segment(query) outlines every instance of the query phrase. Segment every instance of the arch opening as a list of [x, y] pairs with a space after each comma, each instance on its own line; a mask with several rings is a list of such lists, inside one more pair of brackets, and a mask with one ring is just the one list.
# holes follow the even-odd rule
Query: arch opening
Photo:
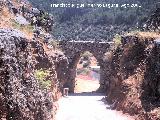
[[87, 51], [86, 51], [82, 53], [81, 53], [78, 59], [77, 59], [75, 67], [76, 67], [76, 75], [75, 80], [74, 93], [92, 92], [97, 91], [99, 89], [100, 85], [100, 67], [98, 62], [96, 58], [91, 52]]

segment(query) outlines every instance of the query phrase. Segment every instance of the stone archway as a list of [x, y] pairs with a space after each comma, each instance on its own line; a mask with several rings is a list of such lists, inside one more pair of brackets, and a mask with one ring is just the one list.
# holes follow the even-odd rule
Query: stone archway
[[79, 60], [77, 64], [76, 62], [77, 67], [76, 65], [76, 73], [75, 84], [74, 93], [80, 93], [91, 92], [95, 92], [99, 90], [100, 84], [99, 85], [100, 81], [100, 68], [99, 64], [96, 59], [94, 55], [93, 57], [93, 54], [88, 51], [85, 51], [83, 54], [82, 52]]
[[61, 48], [65, 55], [68, 59], [68, 64], [66, 74], [66, 78], [65, 78], [67, 83], [68, 83], [70, 90], [70, 92], [74, 92], [75, 83], [76, 73], [76, 69], [77, 65], [82, 53], [85, 53], [83, 52], [88, 51], [93, 54], [93, 55], [97, 60], [97, 61], [100, 66], [100, 89], [103, 89], [104, 85], [104, 79], [105, 81], [104, 74], [104, 63], [103, 59], [104, 55], [108, 50], [110, 47], [110, 42], [101, 42], [83, 41], [61, 41], [60, 44]]

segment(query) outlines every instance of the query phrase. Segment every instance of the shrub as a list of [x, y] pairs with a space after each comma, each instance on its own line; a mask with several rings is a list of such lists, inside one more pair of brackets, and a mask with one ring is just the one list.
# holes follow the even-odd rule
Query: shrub
[[121, 36], [117, 34], [116, 34], [113, 39], [113, 40], [115, 44], [115, 46], [119, 46], [121, 43]]
[[36, 70], [35, 73], [35, 77], [37, 78], [41, 88], [44, 89], [49, 89], [51, 86], [51, 81], [50, 80], [46, 80], [49, 75], [49, 71], [47, 70], [39, 69], [41, 70]]

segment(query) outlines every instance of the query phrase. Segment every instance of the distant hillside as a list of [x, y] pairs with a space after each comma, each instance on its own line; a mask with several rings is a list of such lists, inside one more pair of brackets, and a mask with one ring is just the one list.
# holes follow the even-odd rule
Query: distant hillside
[[[29, 0], [34, 6], [47, 11], [53, 14], [55, 18], [55, 24], [53, 30], [53, 35], [54, 35], [56, 39], [71, 40], [69, 39], [80, 40], [88, 40], [86, 39], [95, 40], [111, 40], [116, 33], [121, 34], [123, 30], [124, 31], [127, 31], [138, 26], [143, 26], [143, 24], [147, 19], [151, 12], [156, 9], [157, 6], [156, 6], [159, 0], [153, 0], [155, 1], [147, 0], [51, 0]], [[85, 3], [83, 4], [92, 3], [116, 3], [120, 5], [127, 4], [137, 4], [143, 7], [139, 8], [140, 7], [133, 8], [120, 8], [122, 7], [109, 9], [105, 8], [97, 8], [99, 7], [93, 8], [51, 8], [50, 5], [52, 3]]]

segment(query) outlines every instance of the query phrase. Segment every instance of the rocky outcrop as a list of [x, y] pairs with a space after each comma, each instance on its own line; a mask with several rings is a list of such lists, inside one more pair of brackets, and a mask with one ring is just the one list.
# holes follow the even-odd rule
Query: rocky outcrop
[[29, 43], [31, 43], [32, 53], [35, 59], [36, 65], [35, 63], [35, 68], [36, 70], [40, 70], [41, 69], [50, 71], [48, 77], [47, 75], [47, 79], [51, 81], [52, 83], [51, 90], [53, 93], [53, 95], [54, 101], [58, 100], [58, 99], [61, 95], [60, 96], [62, 89], [63, 85], [66, 80], [66, 69], [68, 64], [68, 60], [63, 53], [59, 50], [53, 50], [45, 51], [43, 47], [44, 44], [34, 39]]
[[57, 69], [55, 69], [57, 73], [57, 77], [59, 82], [60, 88], [61, 91], [63, 87], [63, 84], [67, 81], [66, 76], [67, 76], [67, 72], [65, 71], [67, 71], [68, 63], [68, 59], [64, 54], [63, 52], [59, 51], [55, 51], [54, 53], [54, 57], [53, 58], [55, 62], [55, 68]]
[[126, 37], [122, 37], [122, 45], [117, 48], [117, 49], [110, 53], [111, 55], [111, 59], [109, 60], [110, 64], [108, 64], [110, 68], [110, 70], [108, 74], [109, 80], [109, 85], [107, 93], [107, 101], [111, 103], [115, 103], [114, 109], [121, 110], [124, 112], [128, 113], [135, 116], [137, 120], [159, 120], [158, 116], [157, 111], [159, 111], [158, 106], [159, 106], [159, 102], [158, 102], [160, 94], [159, 93], [159, 44], [154, 42], [154, 39], [142, 39], [138, 37], [134, 36], [124, 36]]
[[51, 93], [48, 93], [40, 89], [38, 83], [33, 74], [34, 74], [34, 70], [35, 64], [33, 58], [31, 49], [31, 45], [28, 41], [20, 31], [1, 29], [0, 30], [0, 105], [1, 103], [0, 110], [0, 116], [1, 120], [3, 118], [9, 120], [48, 120], [52, 119], [53, 102], [52, 95]]

